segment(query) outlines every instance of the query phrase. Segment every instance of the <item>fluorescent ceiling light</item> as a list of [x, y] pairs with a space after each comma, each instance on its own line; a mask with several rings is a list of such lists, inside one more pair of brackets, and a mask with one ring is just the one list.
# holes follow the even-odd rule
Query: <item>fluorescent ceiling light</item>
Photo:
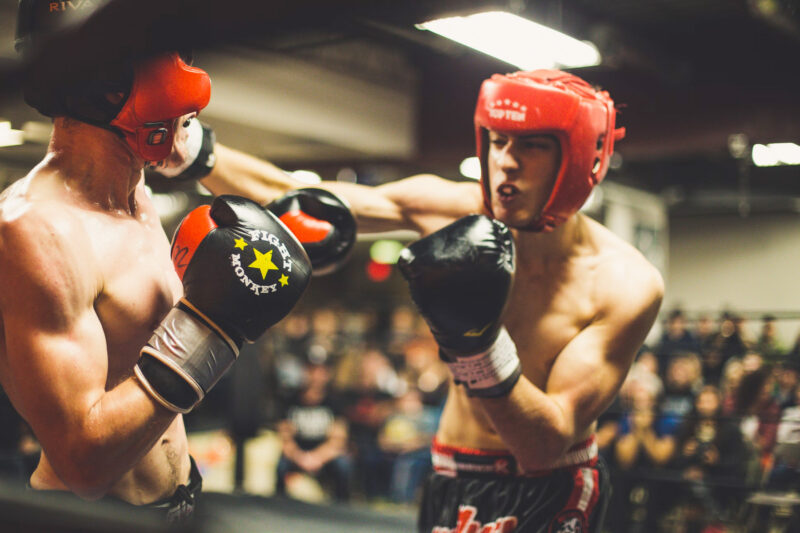
[[480, 163], [478, 157], [473, 156], [464, 159], [461, 163], [459, 169], [461, 174], [466, 177], [472, 179], [479, 180], [481, 176], [481, 170]]
[[22, 130], [15, 130], [11, 128], [11, 123], [8, 121], [0, 121], [0, 147], [22, 145], [24, 141], [24, 136]]
[[433, 20], [417, 25], [418, 28], [428, 30], [511, 64], [523, 70], [542, 68], [573, 68], [599, 65], [601, 58], [595, 45], [589, 42], [581, 41], [552, 29], [529, 20], [507, 12], [493, 11], [458, 17], [451, 17]]
[[800, 146], [794, 143], [771, 143], [766, 145], [760, 144], [755, 144], [752, 148], [752, 160], [755, 165], [761, 167], [787, 165], [800, 165]]

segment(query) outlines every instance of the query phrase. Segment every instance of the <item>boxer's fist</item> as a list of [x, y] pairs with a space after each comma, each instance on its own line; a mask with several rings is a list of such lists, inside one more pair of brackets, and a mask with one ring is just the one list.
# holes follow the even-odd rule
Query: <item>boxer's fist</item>
[[216, 198], [210, 206], [201, 206], [187, 215], [174, 234], [172, 245], [172, 257], [175, 268], [184, 285], [185, 299], [211, 320], [240, 345], [242, 340], [255, 341], [271, 326], [283, 318], [297, 302], [309, 282], [310, 266], [306, 253], [292, 233], [271, 213], [252, 201], [241, 197], [226, 195]]
[[356, 240], [356, 224], [355, 219], [348, 205], [340, 198], [327, 190], [316, 188], [304, 188], [294, 190], [268, 204], [267, 208], [281, 219], [301, 242], [311, 261], [314, 275], [331, 273], [340, 267], [347, 259]]
[[143, 385], [160, 403], [177, 412], [187, 412], [199, 402], [235, 360], [243, 341], [254, 341], [289, 312], [298, 301], [310, 279], [310, 261], [297, 239], [275, 216], [250, 200], [233, 196], [220, 196], [209, 206], [201, 206], [187, 215], [176, 230], [172, 245], [172, 260], [184, 286], [184, 297], [161, 323], [142, 352], [135, 371]]
[[500, 222], [481, 215], [471, 215], [463, 218], [430, 235], [411, 244], [401, 252], [398, 265], [410, 288], [411, 296], [440, 346], [443, 357], [450, 367], [458, 384], [465, 384], [472, 395], [493, 396], [507, 393], [520, 376], [519, 363], [513, 343], [500, 323], [513, 282], [515, 269], [515, 254], [513, 240], [510, 230]]
[[470, 355], [484, 350], [492, 344], [498, 335], [501, 319], [514, 278], [515, 260], [513, 240], [509, 229], [500, 222], [481, 215], [473, 215], [464, 218], [410, 245], [401, 252], [398, 265], [410, 288], [412, 298], [430, 327], [441, 348], [454, 355]]

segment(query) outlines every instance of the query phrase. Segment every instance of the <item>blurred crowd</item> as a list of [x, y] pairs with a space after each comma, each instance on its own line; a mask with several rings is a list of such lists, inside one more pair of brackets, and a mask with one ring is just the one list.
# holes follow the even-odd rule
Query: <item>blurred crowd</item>
[[[777, 339], [774, 316], [761, 317], [756, 338], [748, 338], [745, 320], [733, 313], [688, 319], [681, 310], [671, 310], [664, 321], [660, 340], [641, 349], [615, 402], [599, 420], [597, 435], [601, 453], [612, 470], [614, 489], [608, 519], [608, 531], [715, 531], [709, 527], [734, 521], [748, 495], [757, 490], [791, 491], [800, 487], [800, 344], [786, 348]], [[401, 305], [378, 311], [323, 307], [295, 310], [258, 343], [244, 350], [233, 370], [186, 420], [189, 431], [222, 426], [238, 444], [266, 429], [273, 431], [281, 445], [275, 473], [276, 493], [285, 493], [296, 479], [312, 476], [333, 500], [345, 501], [353, 499], [414, 504], [422, 481], [431, 469], [430, 446], [447, 392], [448, 375], [429, 330], [413, 308]], [[36, 442], [6, 401], [0, 401], [3, 429], [0, 456], [0, 475], [22, 479], [35, 462]]]
[[270, 334], [261, 352], [268, 369], [266, 373], [273, 380], [267, 418], [275, 422], [282, 444], [282, 453], [277, 472], [277, 490], [282, 493], [295, 472], [314, 475], [329, 488], [337, 500], [348, 500], [353, 492], [365, 499], [382, 499], [399, 503], [412, 503], [421, 482], [431, 469], [430, 446], [447, 390], [447, 369], [439, 359], [437, 345], [414, 309], [400, 306], [383, 313], [318, 308], [308, 312], [294, 312]]
[[624, 532], [678, 531], [697, 532], [726, 531], [725, 525], [743, 521], [747, 497], [755, 491], [789, 492], [800, 488], [800, 346], [784, 347], [777, 339], [774, 316], [761, 316], [757, 339], [747, 337], [744, 318], [726, 311], [716, 321], [703, 315], [690, 322], [679, 308], [669, 312], [659, 342], [641, 349], [613, 406], [601, 417], [598, 434], [601, 451], [614, 473], [614, 494], [609, 515], [609, 530]]

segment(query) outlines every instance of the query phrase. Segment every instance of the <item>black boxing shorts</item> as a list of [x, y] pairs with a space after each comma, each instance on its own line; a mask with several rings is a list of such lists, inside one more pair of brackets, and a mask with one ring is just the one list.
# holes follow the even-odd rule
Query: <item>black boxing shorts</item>
[[550, 470], [530, 473], [521, 473], [513, 456], [509, 452], [471, 449], [446, 446], [434, 441], [432, 452], [434, 472], [428, 479], [424, 487], [418, 523], [419, 533], [599, 533], [610, 496], [610, 488], [607, 468], [598, 456], [596, 443], [593, 437], [570, 449], [557, 467]]

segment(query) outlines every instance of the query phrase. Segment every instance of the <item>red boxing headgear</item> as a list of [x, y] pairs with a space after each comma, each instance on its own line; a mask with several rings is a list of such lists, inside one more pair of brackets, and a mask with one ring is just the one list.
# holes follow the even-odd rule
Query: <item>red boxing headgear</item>
[[588, 197], [593, 187], [605, 177], [615, 141], [624, 137], [624, 128], [615, 129], [616, 108], [607, 92], [596, 90], [583, 80], [573, 75], [557, 70], [537, 70], [504, 75], [496, 74], [482, 83], [474, 116], [476, 137], [477, 153], [481, 163], [481, 181], [485, 208], [492, 214], [491, 193], [488, 175], [488, 130], [509, 135], [527, 135], [534, 134], [553, 135], [561, 145], [561, 161], [559, 171], [551, 194], [541, 212], [531, 225], [524, 229], [535, 231], [549, 231], [578, 211]]
[[174, 120], [181, 116], [202, 110], [208, 103], [210, 98], [210, 78], [204, 70], [187, 65], [176, 51], [147, 59], [136, 65], [132, 87], [122, 108], [110, 124], [121, 132], [131, 149], [146, 161], [162, 161], [170, 155], [173, 146], [174, 130]]

